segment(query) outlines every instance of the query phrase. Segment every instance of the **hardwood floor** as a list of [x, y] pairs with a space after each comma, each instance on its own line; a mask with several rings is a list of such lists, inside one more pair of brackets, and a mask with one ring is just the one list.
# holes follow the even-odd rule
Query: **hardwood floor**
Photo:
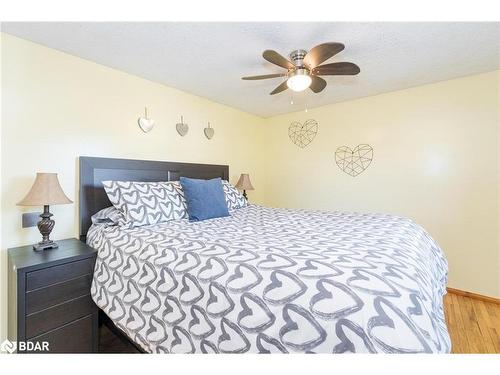
[[[452, 353], [500, 353], [500, 304], [490, 303], [453, 293], [449, 293], [444, 297], [445, 314], [448, 327], [452, 342]], [[100, 329], [100, 342], [99, 349], [100, 353], [138, 353], [137, 349], [127, 342], [121, 339], [103, 324]]]
[[451, 337], [453, 353], [500, 353], [500, 304], [491, 303], [452, 293], [448, 293], [444, 299], [445, 313], [448, 329]]

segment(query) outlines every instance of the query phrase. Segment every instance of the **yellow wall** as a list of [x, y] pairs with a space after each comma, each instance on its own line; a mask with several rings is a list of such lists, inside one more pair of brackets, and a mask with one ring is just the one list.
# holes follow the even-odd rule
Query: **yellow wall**
[[[78, 155], [229, 164], [233, 184], [241, 171], [250, 173], [257, 190], [251, 193], [252, 201], [273, 206], [359, 211], [382, 211], [410, 217], [426, 228], [444, 249], [450, 264], [450, 286], [500, 298], [500, 207], [499, 190], [500, 164], [499, 97], [500, 71], [438, 83], [300, 112], [264, 119], [155, 83], [7, 35], [2, 33], [2, 98], [1, 169], [1, 307], [0, 341], [6, 336], [6, 248], [39, 241], [37, 228], [21, 229], [21, 213], [33, 210], [14, 206], [28, 190], [37, 171], [58, 171], [62, 187], [72, 199], [77, 200], [77, 159]], [[376, 152], [373, 164], [360, 176], [353, 178], [340, 172], [334, 161], [334, 150], [341, 145], [355, 146], [360, 143], [370, 143]], [[54, 239], [78, 236], [77, 204], [52, 207], [56, 222]], [[287, 131], [290, 122], [316, 118], [320, 127], [316, 139], [303, 150], [289, 142]], [[151, 133], [143, 134], [135, 123], [146, 105], [157, 124]], [[174, 127], [181, 114], [189, 124], [191, 129], [185, 138], [178, 137]], [[204, 139], [203, 130], [208, 120], [212, 123], [216, 133], [211, 141]]]
[[[57, 172], [62, 186], [67, 195], [77, 202], [77, 159], [78, 155], [93, 156], [229, 164], [231, 182], [236, 183], [240, 173], [249, 172], [256, 190], [250, 193], [251, 201], [260, 202], [265, 191], [263, 182], [261, 139], [262, 119], [210, 101], [17, 38], [2, 33], [2, 132], [1, 136], [2, 158], [1, 171], [2, 183], [1, 212], [2, 228], [1, 251], [1, 317], [6, 315], [6, 248], [40, 241], [37, 228], [21, 229], [21, 212], [38, 211], [41, 207], [23, 208], [14, 206], [29, 190], [37, 171]], [[57, 239], [78, 236], [77, 204], [50, 207], [57, 221], [52, 238]], [[157, 124], [150, 133], [145, 134], [137, 127], [137, 119], [143, 112], [146, 104]], [[181, 114], [191, 128], [185, 137], [179, 137], [174, 126], [180, 119]], [[205, 138], [202, 130], [210, 120], [216, 134], [210, 141]], [[0, 341], [6, 334], [6, 318], [2, 318]]]
[[[292, 113], [271, 118], [266, 121], [267, 160], [266, 203], [275, 206], [367, 212], [386, 212], [409, 217], [426, 228], [442, 247], [449, 261], [449, 286], [500, 298], [500, 216], [499, 205], [500, 183], [500, 147], [499, 101], [500, 71], [491, 72], [327, 106], [303, 112]], [[352, 147], [362, 143], [368, 143], [374, 148], [374, 161], [366, 171], [354, 178], [340, 171], [335, 163], [334, 154], [337, 147], [344, 145]], [[314, 141], [303, 150], [290, 142], [287, 133], [291, 121], [303, 121], [310, 118], [319, 122], [319, 131]]]

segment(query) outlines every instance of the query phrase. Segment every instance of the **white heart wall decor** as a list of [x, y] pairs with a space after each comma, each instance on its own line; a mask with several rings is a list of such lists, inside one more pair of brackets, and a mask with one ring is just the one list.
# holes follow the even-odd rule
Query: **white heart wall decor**
[[138, 120], [139, 127], [140, 127], [143, 132], [147, 133], [152, 130], [155, 124], [154, 120], [152, 119], [148, 119], [144, 117], [140, 117]]
[[154, 120], [148, 117], [148, 111], [146, 106], [144, 117], [139, 117], [138, 122], [139, 127], [140, 127], [143, 132], [147, 133], [152, 130], [155, 124]]
[[342, 146], [338, 148], [335, 153], [335, 159], [336, 163], [341, 170], [354, 178], [368, 168], [371, 163], [373, 159], [373, 149], [370, 145], [366, 144], [361, 144], [352, 149], [347, 146]]
[[311, 143], [317, 134], [318, 130], [318, 123], [313, 119], [309, 119], [302, 124], [299, 122], [292, 122], [288, 129], [288, 134], [291, 141], [296, 145], [302, 148], [306, 147], [310, 143]]

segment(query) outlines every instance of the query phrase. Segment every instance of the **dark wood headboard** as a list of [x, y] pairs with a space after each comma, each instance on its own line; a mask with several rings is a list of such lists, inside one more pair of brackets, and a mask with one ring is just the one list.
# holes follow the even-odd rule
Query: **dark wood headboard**
[[149, 182], [160, 181], [177, 181], [181, 176], [193, 178], [207, 179], [219, 177], [225, 180], [229, 180], [229, 165], [217, 165], [156, 161], [87, 157], [79, 157], [79, 212], [80, 240], [85, 241], [87, 232], [91, 225], [91, 216], [100, 210], [111, 205], [102, 185], [102, 181], [109, 180], [134, 181], [145, 181]]

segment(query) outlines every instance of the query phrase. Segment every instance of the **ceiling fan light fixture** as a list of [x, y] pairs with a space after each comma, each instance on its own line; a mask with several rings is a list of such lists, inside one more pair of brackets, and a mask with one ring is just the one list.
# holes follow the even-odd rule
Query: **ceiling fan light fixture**
[[316, 94], [322, 92], [328, 84], [321, 76], [354, 75], [360, 73], [360, 69], [356, 64], [349, 62], [338, 62], [320, 65], [343, 50], [345, 46], [341, 43], [330, 42], [321, 44], [314, 47], [310, 51], [300, 50], [295, 50], [289, 56], [290, 60], [284, 57], [274, 50], [265, 50], [262, 55], [265, 60], [275, 65], [286, 69], [286, 72], [242, 77], [243, 80], [257, 80], [283, 77], [287, 77], [268, 94], [272, 95], [278, 94], [288, 89], [288, 88], [295, 92], [300, 92], [310, 88], [312, 92]]
[[311, 84], [312, 80], [307, 69], [297, 69], [291, 73], [287, 81], [287, 86], [293, 91], [298, 92], [306, 90]]

